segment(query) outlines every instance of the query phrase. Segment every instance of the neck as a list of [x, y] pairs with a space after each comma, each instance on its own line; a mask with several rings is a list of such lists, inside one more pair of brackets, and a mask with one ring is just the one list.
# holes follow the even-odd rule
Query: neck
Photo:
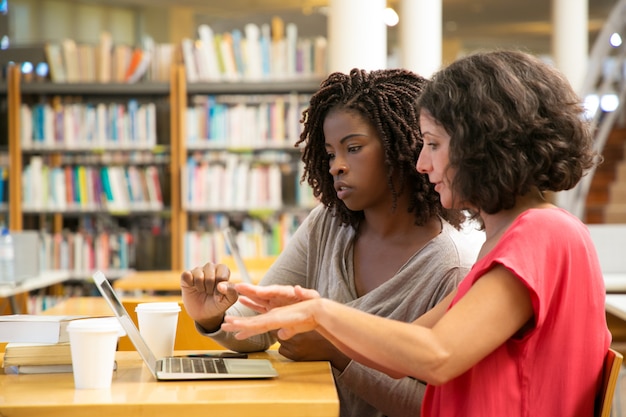
[[481, 211], [480, 215], [485, 225], [486, 240], [498, 239], [516, 218], [522, 213], [530, 209], [537, 208], [552, 208], [555, 206], [545, 201], [542, 194], [539, 190], [535, 190], [525, 195], [517, 198], [515, 206], [508, 210], [504, 210], [494, 214], [487, 214]]

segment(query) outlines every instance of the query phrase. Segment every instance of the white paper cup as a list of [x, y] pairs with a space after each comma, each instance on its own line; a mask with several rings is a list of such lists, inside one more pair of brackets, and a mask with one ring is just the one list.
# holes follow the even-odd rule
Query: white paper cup
[[91, 319], [83, 319], [71, 321], [68, 326], [74, 380], [76, 389], [105, 389], [110, 388], [111, 384], [118, 338], [125, 333], [116, 318], [95, 318]]
[[180, 305], [176, 302], [153, 302], [138, 304], [135, 309], [137, 315], [140, 333], [156, 358], [158, 359], [172, 355], [175, 341], [178, 317], [181, 310]]

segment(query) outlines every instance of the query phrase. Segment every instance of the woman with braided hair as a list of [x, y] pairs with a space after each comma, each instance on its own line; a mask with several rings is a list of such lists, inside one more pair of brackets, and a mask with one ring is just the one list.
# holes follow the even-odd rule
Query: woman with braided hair
[[[303, 114], [303, 131], [296, 146], [304, 146], [302, 157], [305, 167], [302, 181], [307, 180], [321, 204], [312, 210], [259, 284], [274, 289], [282, 285], [296, 285], [315, 290], [322, 296], [363, 311], [396, 320], [411, 322], [426, 312], [454, 289], [467, 272], [477, 252], [457, 229], [463, 217], [461, 211], [445, 211], [427, 177], [417, 172], [415, 167], [422, 145], [418, 127], [419, 117], [415, 104], [427, 80], [409, 71], [396, 69], [371, 71], [353, 69], [349, 74], [333, 73], [321, 85]], [[419, 415], [424, 385], [412, 378], [395, 379], [351, 360], [316, 332], [308, 332], [280, 342], [279, 353], [293, 360], [328, 360], [332, 364], [340, 398], [341, 416], [396, 416]], [[196, 322], [198, 329], [229, 349], [247, 352], [265, 350], [278, 340], [275, 333], [262, 334], [246, 340], [236, 340], [235, 335], [219, 330], [224, 316], [250, 316], [258, 313], [256, 306], [239, 302], [237, 292], [228, 284], [229, 274], [227, 266], [210, 263], [183, 273], [181, 277], [182, 296], [187, 311]], [[272, 297], [277, 306], [298, 301], [286, 294]]]

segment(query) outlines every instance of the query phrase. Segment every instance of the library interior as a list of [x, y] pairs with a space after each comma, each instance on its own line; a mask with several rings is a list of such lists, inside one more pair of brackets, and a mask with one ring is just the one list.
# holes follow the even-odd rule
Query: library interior
[[[148, 302], [176, 302], [181, 305], [174, 351], [222, 350], [222, 345], [200, 334], [181, 301], [180, 273], [210, 261], [228, 265], [233, 281], [260, 281], [307, 216], [319, 203], [303, 174], [302, 148], [294, 146], [303, 130], [302, 115], [323, 80], [334, 71], [348, 72], [353, 66], [366, 69], [407, 68], [428, 77], [433, 71], [475, 51], [519, 48], [561, 68], [584, 101], [594, 130], [594, 146], [604, 161], [571, 190], [550, 196], [553, 202], [572, 212], [588, 226], [598, 253], [606, 286], [606, 313], [614, 351], [626, 355], [626, 107], [626, 62], [622, 38], [626, 36], [626, 0], [385, 0], [0, 0], [0, 305], [0, 317], [14, 314], [113, 316], [91, 278], [96, 270], [104, 271], [136, 324], [135, 306]], [[239, 382], [247, 393], [241, 405], [236, 396], [221, 398], [219, 385], [205, 384], [199, 393], [183, 382], [149, 385], [132, 342], [125, 336], [119, 338], [116, 378], [108, 393], [74, 392], [70, 381], [46, 375], [60, 384], [41, 391], [40, 411], [54, 406], [58, 415], [81, 415], [96, 404], [112, 412], [170, 415], [183, 406], [187, 416], [205, 415], [204, 398], [215, 408], [215, 415], [339, 415], [339, 402], [332, 373], [327, 362], [292, 362], [279, 355], [277, 345], [252, 357], [270, 358], [284, 383], [271, 380]], [[31, 386], [0, 377], [0, 415], [4, 404], [16, 415], [30, 415], [24, 405]], [[626, 386], [620, 373], [612, 376], [612, 417], [626, 416]], [[469, 224], [465, 232], [479, 246], [484, 236]], [[138, 380], [145, 389], [132, 398]], [[0, 326], [0, 355], [6, 349]], [[358, 21], [376, 16], [376, 25]], [[415, 36], [427, 34], [422, 41], [413, 43]]]

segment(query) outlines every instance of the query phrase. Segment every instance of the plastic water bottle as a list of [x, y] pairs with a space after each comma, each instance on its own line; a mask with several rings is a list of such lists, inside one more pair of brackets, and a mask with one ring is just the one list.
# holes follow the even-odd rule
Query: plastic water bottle
[[15, 277], [15, 255], [13, 241], [12, 237], [8, 229], [5, 227], [0, 230], [0, 285], [7, 285], [12, 286], [16, 284]]

